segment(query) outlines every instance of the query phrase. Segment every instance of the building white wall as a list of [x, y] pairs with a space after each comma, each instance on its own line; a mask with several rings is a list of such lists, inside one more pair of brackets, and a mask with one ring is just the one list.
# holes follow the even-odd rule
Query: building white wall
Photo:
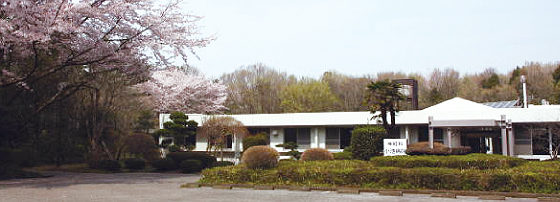
[[[284, 152], [285, 150], [282, 148], [284, 147], [278, 147], [275, 145], [283, 144], [284, 138], [284, 132], [282, 128], [273, 128], [271, 129], [270, 140], [270, 146], [274, 148], [278, 151], [280, 152]], [[288, 151], [287, 149], [286, 151]]]

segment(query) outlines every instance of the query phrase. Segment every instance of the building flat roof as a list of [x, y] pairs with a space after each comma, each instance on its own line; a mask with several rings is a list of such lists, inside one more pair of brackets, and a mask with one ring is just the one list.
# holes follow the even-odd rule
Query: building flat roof
[[[501, 120], [501, 116], [505, 115], [507, 119], [511, 119], [513, 123], [523, 123], [560, 122], [560, 105], [534, 106], [527, 108], [495, 108], [460, 98], [457, 97], [427, 108], [422, 110], [404, 111], [399, 112], [396, 117], [396, 125], [411, 125], [428, 124], [428, 117], [432, 116], [435, 121], [457, 121], [464, 120], [469, 122], [475, 120]], [[253, 127], [318, 126], [350, 126], [359, 125], [376, 124], [378, 120], [372, 118], [372, 114], [366, 110], [361, 112], [331, 112], [309, 113], [260, 114], [222, 115], [219, 116], [231, 116], [240, 121], [246, 126]], [[188, 114], [189, 120], [193, 120], [201, 124], [208, 115], [194, 114]], [[160, 128], [163, 128], [163, 123], [170, 120], [168, 114], [160, 114]]]

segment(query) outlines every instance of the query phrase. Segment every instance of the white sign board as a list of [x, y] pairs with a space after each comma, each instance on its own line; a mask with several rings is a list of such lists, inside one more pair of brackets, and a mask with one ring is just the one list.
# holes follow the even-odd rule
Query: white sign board
[[384, 139], [384, 156], [391, 156], [406, 155], [405, 150], [406, 152], [407, 146], [407, 140], [405, 139]]

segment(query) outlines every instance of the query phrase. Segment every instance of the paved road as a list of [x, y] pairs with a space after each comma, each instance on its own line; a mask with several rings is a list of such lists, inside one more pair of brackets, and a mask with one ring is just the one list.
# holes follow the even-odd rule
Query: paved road
[[[416, 194], [406, 194], [402, 197], [380, 196], [375, 193], [362, 193], [358, 195], [346, 194], [339, 194], [335, 192], [321, 191], [313, 191], [309, 192], [281, 190], [257, 190], [238, 188], [230, 190], [223, 190], [206, 187], [200, 188], [180, 188], [180, 185], [189, 182], [195, 182], [199, 179], [199, 175], [145, 173], [93, 174], [69, 173], [54, 173], [54, 177], [35, 179], [24, 179], [0, 181], [0, 202], [9, 201], [113, 201], [121, 202], [140, 201], [212, 201], [220, 202], [233, 201], [242, 201], [246, 202], [261, 201], [312, 202], [339, 201], [381, 201], [385, 202], [402, 201], [454, 201], [478, 201], [476, 197], [460, 197], [456, 199], [432, 198], [428, 195]], [[536, 201], [536, 199], [517, 199], [507, 198], [506, 201]]]

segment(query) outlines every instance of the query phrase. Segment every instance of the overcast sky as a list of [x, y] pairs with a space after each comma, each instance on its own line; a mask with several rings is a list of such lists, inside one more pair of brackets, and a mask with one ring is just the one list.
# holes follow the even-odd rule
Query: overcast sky
[[528, 61], [548, 63], [560, 61], [560, 0], [493, 1], [475, 1], [471, 0], [457, 1], [444, 0], [436, 1], [419, 1], [327, 0], [185, 0], [184, 7], [185, 12], [206, 17], [200, 23], [204, 35], [215, 35], [219, 38], [207, 47], [197, 51], [201, 60], [191, 59], [190, 63], [210, 77], [218, 77], [224, 73], [229, 73], [242, 66], [261, 63], [275, 69], [299, 76], [309, 76], [317, 78], [325, 71], [332, 70], [355, 76], [391, 71], [416, 72], [426, 75], [434, 69], [451, 67], [462, 73], [476, 73], [493, 66], [501, 73], [506, 73]]

